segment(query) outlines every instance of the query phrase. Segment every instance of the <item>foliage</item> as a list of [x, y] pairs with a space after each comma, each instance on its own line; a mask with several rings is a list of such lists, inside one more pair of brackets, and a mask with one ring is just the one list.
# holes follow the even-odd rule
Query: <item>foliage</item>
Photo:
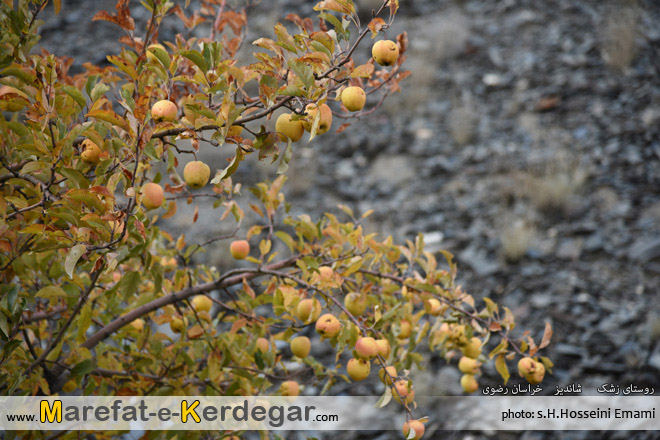
[[[478, 349], [479, 359], [494, 358], [505, 381], [509, 376], [506, 361], [524, 353], [530, 356], [549, 342], [549, 327], [539, 347], [528, 334], [519, 342], [510, 336], [515, 324], [510, 310], [484, 298], [485, 307], [478, 307], [473, 297], [456, 285], [456, 266], [448, 252], [442, 265], [424, 247], [423, 236], [401, 246], [363, 231], [360, 219], [344, 206], [342, 219], [330, 213], [315, 221], [308, 216], [286, 217], [288, 206], [281, 191], [293, 149], [291, 139], [282, 140], [265, 124], [277, 109], [289, 109], [293, 121], [306, 121], [312, 141], [318, 133], [321, 111], [311, 121], [305, 110], [308, 103], [331, 104], [338, 116], [349, 119], [372, 113], [409, 73], [402, 70], [407, 42], [405, 33], [396, 38], [401, 54], [394, 66], [356, 65], [352, 56], [359, 45], [384, 33], [396, 16], [398, 1], [385, 1], [366, 26], [360, 22], [351, 0], [329, 0], [318, 2], [319, 23], [291, 14], [274, 28], [275, 37], [255, 40], [255, 62], [241, 66], [235, 59], [248, 27], [246, 9], [230, 10], [222, 0], [203, 0], [201, 10], [193, 12], [165, 0], [143, 0], [151, 16], [141, 38], [130, 15], [128, 0], [118, 0], [116, 12], [99, 12], [94, 19], [113, 22], [123, 31], [121, 52], [107, 57], [111, 67], [84, 64], [85, 73], [69, 75], [71, 59], [33, 50], [38, 41], [38, 15], [49, 4], [48, 0], [23, 0], [0, 2], [0, 110], [0, 250], [0, 391], [7, 396], [81, 392], [85, 395], [251, 395], [263, 393], [291, 377], [283, 362], [292, 358], [286, 350], [256, 350], [257, 339], [288, 341], [314, 324], [315, 312], [302, 322], [295, 309], [303, 299], [314, 298], [342, 323], [339, 335], [325, 342], [333, 345], [336, 363], [308, 357], [299, 359], [325, 394], [337, 383], [350, 380], [343, 367], [360, 335], [388, 340], [392, 352], [376, 357], [374, 365], [395, 365], [404, 381], [410, 368], [423, 364], [422, 343], [452, 360], [477, 337], [486, 345], [491, 337], [497, 340], [487, 356]], [[158, 226], [159, 221], [176, 215], [178, 203], [212, 196], [219, 220], [242, 222], [240, 185], [231, 179], [243, 160], [253, 155], [277, 164], [278, 178], [251, 188], [251, 209], [263, 220], [243, 234], [255, 246], [245, 264], [221, 270], [194, 262], [198, 251], [227, 237], [212, 237], [204, 244], [187, 243], [184, 236], [175, 237]], [[191, 191], [176, 171], [179, 159], [194, 156], [202, 148], [233, 149], [235, 153], [225, 169], [213, 171], [209, 192]], [[175, 14], [190, 31], [203, 22], [213, 23], [209, 38], [177, 36], [174, 41], [158, 43], [158, 30], [164, 18]], [[336, 102], [347, 85], [362, 86], [373, 99], [368, 110], [352, 114]], [[166, 198], [161, 209], [149, 210], [144, 206], [142, 188], [149, 181], [163, 186]], [[174, 121], [154, 122], [149, 107], [158, 100], [177, 102], [179, 113]], [[368, 302], [365, 312], [354, 316], [343, 303], [345, 295], [356, 292]], [[87, 138], [101, 148], [99, 160], [80, 155]], [[212, 314], [191, 302], [199, 294], [212, 298]], [[155, 170], [162, 161], [168, 166], [165, 176]], [[410, 418], [412, 403], [404, 404]], [[51, 2], [58, 13], [60, 0]]]

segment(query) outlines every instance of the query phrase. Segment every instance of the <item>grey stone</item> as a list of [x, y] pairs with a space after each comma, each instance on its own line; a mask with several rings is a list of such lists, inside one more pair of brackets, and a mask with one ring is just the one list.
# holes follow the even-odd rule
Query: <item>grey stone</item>
[[498, 272], [501, 268], [500, 263], [496, 260], [492, 260], [486, 257], [484, 252], [480, 252], [473, 248], [469, 248], [461, 253], [461, 259], [465, 261], [475, 273], [481, 277], [484, 277], [492, 275]]
[[373, 182], [382, 181], [387, 182], [392, 185], [399, 185], [413, 178], [416, 173], [415, 166], [411, 158], [405, 155], [397, 155], [393, 156], [381, 155], [373, 162], [368, 172], [368, 179]]
[[600, 233], [594, 233], [588, 237], [584, 244], [584, 250], [588, 252], [594, 252], [603, 249], [605, 243], [603, 238]]
[[561, 243], [557, 251], [557, 257], [562, 259], [577, 260], [579, 259], [582, 252], [582, 245], [581, 240], [575, 239], [564, 239]]
[[660, 237], [656, 238], [641, 238], [635, 241], [628, 251], [628, 257], [633, 260], [644, 262], [660, 257]]

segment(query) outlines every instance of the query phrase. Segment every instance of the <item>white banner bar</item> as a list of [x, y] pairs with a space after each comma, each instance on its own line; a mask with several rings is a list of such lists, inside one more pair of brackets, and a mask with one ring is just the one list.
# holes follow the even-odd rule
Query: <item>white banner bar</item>
[[[184, 396], [152, 397], [67, 397], [0, 397], [0, 430], [83, 430], [98, 431], [109, 430], [302, 430], [311, 431], [372, 430], [400, 430], [405, 419], [401, 406], [392, 401], [383, 408], [375, 408], [379, 396], [350, 397], [346, 396], [311, 397], [206, 397]], [[536, 430], [660, 430], [660, 415], [656, 409], [660, 404], [660, 396], [569, 396], [561, 397], [495, 396], [441, 397], [418, 396], [414, 413], [416, 417], [428, 416], [430, 423], [443, 430], [496, 430], [517, 431]]]

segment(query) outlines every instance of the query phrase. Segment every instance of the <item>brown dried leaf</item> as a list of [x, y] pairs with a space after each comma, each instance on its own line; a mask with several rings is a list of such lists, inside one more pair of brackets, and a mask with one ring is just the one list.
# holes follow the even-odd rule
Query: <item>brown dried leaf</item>
[[378, 17], [377, 17], [373, 19], [372, 19], [368, 25], [368, 28], [371, 30], [372, 34], [372, 38], [375, 38], [379, 32], [386, 24], [386, 23], [382, 18]]
[[550, 324], [546, 322], [545, 330], [540, 344], [538, 348], [541, 349], [545, 347], [549, 344], [553, 334], [553, 332], [552, 328]]

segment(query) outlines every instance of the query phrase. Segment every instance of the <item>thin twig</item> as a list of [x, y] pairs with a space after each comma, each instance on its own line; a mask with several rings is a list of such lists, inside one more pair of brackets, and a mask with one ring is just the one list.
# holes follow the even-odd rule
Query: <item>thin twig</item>
[[47, 356], [59, 345], [73, 321], [81, 310], [95, 286], [102, 271], [105, 265], [102, 263], [101, 267], [92, 275], [91, 282], [89, 286], [80, 297], [78, 302], [71, 315], [59, 331], [56, 337], [36, 360], [28, 366], [24, 373], [26, 376], [30, 374], [33, 369], [40, 365], [42, 365]]

